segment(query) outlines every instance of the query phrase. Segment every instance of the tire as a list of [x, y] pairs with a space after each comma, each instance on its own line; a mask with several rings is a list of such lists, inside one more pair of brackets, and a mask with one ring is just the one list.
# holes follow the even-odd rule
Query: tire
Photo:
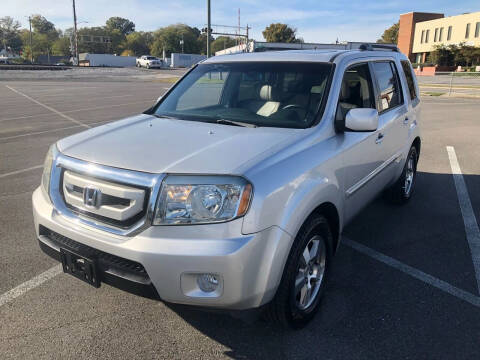
[[386, 195], [387, 199], [392, 203], [401, 205], [407, 203], [411, 198], [415, 188], [418, 158], [418, 154], [415, 146], [412, 146], [409, 151], [402, 173], [399, 179], [386, 191]]
[[[333, 237], [326, 218], [321, 215], [314, 214], [309, 217], [300, 230], [293, 244], [285, 266], [281, 281], [274, 298], [265, 308], [265, 316], [268, 321], [276, 323], [284, 327], [298, 329], [303, 327], [313, 318], [320, 307], [321, 299], [324, 293], [332, 256]], [[311, 265], [306, 265], [304, 254], [306, 249], [311, 257], [316, 242], [318, 251]], [[310, 298], [306, 300], [307, 294], [308, 284], [310, 286]]]
[[150, 65], [148, 63], [146, 66], [147, 69], [150, 69]]

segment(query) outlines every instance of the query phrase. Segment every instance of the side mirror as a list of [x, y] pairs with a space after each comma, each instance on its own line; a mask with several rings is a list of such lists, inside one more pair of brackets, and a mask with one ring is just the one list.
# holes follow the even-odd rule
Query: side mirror
[[355, 108], [349, 110], [346, 116], [345, 121], [345, 125], [346, 131], [353, 131], [364, 132], [373, 131], [377, 130], [378, 126], [378, 119], [379, 117], [377, 109], [367, 108]]

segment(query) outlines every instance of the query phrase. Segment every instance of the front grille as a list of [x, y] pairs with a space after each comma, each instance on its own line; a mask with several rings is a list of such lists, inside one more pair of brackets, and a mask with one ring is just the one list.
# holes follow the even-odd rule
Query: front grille
[[87, 258], [96, 259], [102, 271], [106, 271], [112, 269], [119, 270], [126, 273], [134, 274], [143, 278], [149, 278], [145, 269], [140, 263], [113, 255], [77, 242], [69, 238], [55, 232], [43, 226], [40, 226], [40, 234], [45, 236], [55, 245], [60, 248], [65, 248]]
[[[124, 229], [127, 229], [143, 219], [147, 211], [150, 194], [150, 189], [97, 179], [79, 174], [69, 170], [63, 170], [61, 175], [59, 188], [63, 201], [67, 208], [78, 215], [95, 219], [103, 223]], [[84, 205], [83, 192], [86, 186], [98, 187], [101, 191], [101, 202], [96, 206], [88, 206]], [[132, 198], [121, 197], [116, 194], [108, 194], [109, 188], [116, 188], [118, 193], [124, 191], [132, 196]], [[138, 193], [142, 194], [140, 197]]]

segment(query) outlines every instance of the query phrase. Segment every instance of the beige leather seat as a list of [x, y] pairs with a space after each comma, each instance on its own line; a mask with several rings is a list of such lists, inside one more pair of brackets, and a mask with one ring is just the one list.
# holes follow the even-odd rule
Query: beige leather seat
[[261, 116], [268, 117], [275, 113], [279, 110], [280, 104], [278, 97], [275, 90], [272, 86], [268, 85], [264, 85], [259, 88], [257, 100], [248, 100], [243, 102], [242, 106], [257, 114]]

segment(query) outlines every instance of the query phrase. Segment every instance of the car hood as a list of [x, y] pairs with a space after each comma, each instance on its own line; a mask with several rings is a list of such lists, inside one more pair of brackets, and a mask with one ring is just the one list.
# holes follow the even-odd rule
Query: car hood
[[158, 118], [143, 114], [94, 128], [88, 130], [61, 140], [57, 143], [59, 150], [65, 155], [86, 161], [121, 168], [152, 173], [219, 174], [242, 174], [246, 169], [295, 139], [303, 131], [298, 129], [272, 128], [265, 127], [251, 128], [189, 121]]

